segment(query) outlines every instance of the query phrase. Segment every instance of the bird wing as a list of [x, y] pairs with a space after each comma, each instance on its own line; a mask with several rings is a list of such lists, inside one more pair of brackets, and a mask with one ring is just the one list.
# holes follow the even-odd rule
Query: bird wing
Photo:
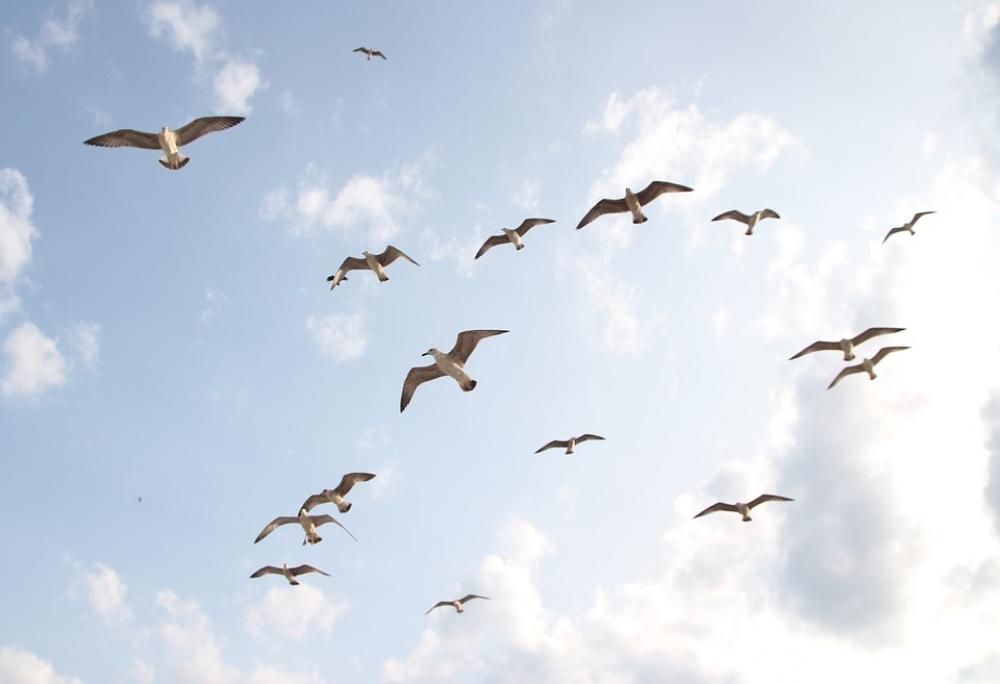
[[751, 509], [762, 503], [772, 501], [794, 501], [794, 499], [777, 495], [767, 494], [762, 494], [750, 502], [747, 503], [747, 507]]
[[540, 218], [530, 218], [525, 220], [514, 230], [522, 237], [532, 228], [536, 226], [555, 222], [555, 220]]
[[813, 352], [828, 350], [834, 351], [840, 349], [839, 343], [827, 341], [816, 341], [799, 352], [789, 358], [790, 361]]
[[129, 147], [158, 150], [160, 146], [157, 134], [130, 129], [122, 129], [100, 135], [84, 141], [84, 144], [95, 146], [112, 148]]
[[908, 346], [892, 346], [890, 347], [885, 347], [879, 350], [871, 360], [873, 365], [877, 364], [889, 354], [893, 352], [905, 350], [911, 348]]
[[890, 229], [883, 239], [883, 245], [894, 233], [902, 232], [907, 230], [905, 226], [901, 226]]
[[548, 449], [553, 448], [564, 448], [568, 446], [568, 441], [557, 440], [553, 440], [548, 443], [534, 452], [536, 454]]
[[278, 527], [284, 525], [298, 522], [298, 517], [282, 516], [276, 518], [261, 531], [253, 543], [257, 543], [267, 536]]
[[313, 572], [321, 574], [325, 576], [330, 576], [329, 574], [319, 569], [307, 564], [303, 564], [293, 568], [289, 568], [290, 573], [294, 576], [297, 576]]
[[446, 601], [440, 601], [426, 611], [425, 615], [430, 613], [433, 610], [440, 607], [452, 605], [452, 602]]
[[370, 54], [374, 57], [380, 57], [384, 60], [387, 60], [386, 56], [380, 51], [376, 50], [375, 50]]
[[400, 405], [401, 413], [409, 403], [416, 388], [424, 382], [438, 378], [446, 375], [434, 364], [426, 366], [411, 368], [404, 380]]
[[276, 574], [283, 575], [283, 570], [274, 566], [267, 565], [260, 568], [251, 575], [250, 578], [258, 578], [263, 576], [267, 574]]
[[478, 259], [490, 249], [493, 247], [509, 242], [508, 238], [502, 234], [500, 235], [495, 235], [487, 238], [476, 254], [474, 258]]
[[905, 328], [879, 327], [872, 327], [854, 337], [851, 341], [853, 345], [858, 345], [872, 338], [880, 335], [900, 332], [905, 330]]
[[369, 52], [368, 48], [362, 47], [361, 47], [354, 49], [353, 52], [359, 52], [367, 54]]
[[662, 181], [653, 181], [644, 189], [635, 195], [640, 204], [644, 206], [657, 198], [661, 195], [666, 193], [687, 192], [692, 192], [694, 188], [674, 183]]
[[324, 493], [309, 496], [300, 507], [300, 509], [304, 509], [308, 512], [319, 505], [332, 502]]
[[729, 219], [735, 220], [745, 224], [749, 225], [751, 218], [750, 216], [737, 210], [730, 210], [718, 215], [710, 220], [717, 221]]
[[761, 219], [768, 218], [780, 219], [780, 215], [772, 209], [766, 208], [761, 210], [760, 217]]
[[587, 433], [576, 438], [576, 442], [579, 443], [590, 440], [605, 440], [605, 438], [601, 436], [593, 434]]
[[722, 502], [718, 502], [710, 506], [693, 517], [697, 518], [711, 513], [720, 511], [739, 512], [735, 505]]
[[194, 120], [176, 130], [177, 146], [184, 146], [209, 133], [225, 130], [245, 121], [245, 117], [233, 116], [213, 116], [211, 117], [201, 117]]
[[377, 261], [383, 266], [387, 266], [392, 263], [400, 257], [404, 258], [415, 265], [420, 266], [417, 262], [400, 250], [392, 245], [388, 245], [384, 251], [376, 257]]
[[347, 495], [356, 483], [372, 480], [376, 475], [369, 473], [350, 473], [343, 476], [339, 484], [335, 489], [334, 492], [342, 497]]
[[481, 599], [490, 600], [489, 597], [478, 595], [473, 594], [469, 594], [457, 601], [461, 604], [463, 604], [470, 600], [475, 599]]
[[916, 212], [910, 222], [911, 227], [923, 216], [931, 214], [936, 213], [936, 211], [925, 211], [921, 212]]
[[324, 515], [308, 516], [314, 525], [318, 527], [324, 524], [332, 522], [340, 527], [356, 541], [358, 540], [350, 531], [331, 515], [327, 514], [322, 514]]
[[849, 375], [857, 373], [864, 372], [864, 366], [860, 364], [850, 366], [843, 368], [840, 372], [827, 387], [828, 390], [834, 386], [843, 378]]
[[480, 340], [488, 337], [506, 333], [510, 331], [504, 330], [467, 330], [459, 333], [455, 345], [447, 355], [462, 364], [466, 363], [476, 347]]
[[621, 213], [629, 210], [625, 198], [619, 199], [602, 199], [595, 204], [580, 221], [576, 228], [580, 229], [602, 215], [609, 213]]
[[[348, 272], [354, 270], [364, 270], [369, 268], [367, 263], [364, 259], [348, 256], [342, 263], [338, 269], [339, 272]], [[328, 281], [335, 279], [335, 275], [327, 278]]]

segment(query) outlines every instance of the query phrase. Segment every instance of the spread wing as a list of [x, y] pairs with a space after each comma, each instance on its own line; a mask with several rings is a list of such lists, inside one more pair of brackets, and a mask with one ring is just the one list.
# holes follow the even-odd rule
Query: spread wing
[[877, 327], [872, 327], [854, 337], [851, 341], [853, 345], [858, 345], [872, 338], [880, 335], [900, 332], [905, 330], [905, 328]]
[[376, 50], [375, 50], [370, 53], [374, 57], [380, 57], [384, 60], [387, 60], [386, 56], [380, 51]]
[[283, 525], [290, 524], [298, 522], [298, 518], [289, 516], [282, 516], [276, 518], [261, 531], [253, 543], [257, 543], [270, 534], [274, 530]]
[[307, 564], [303, 564], [293, 568], [289, 568], [290, 573], [296, 577], [301, 575], [313, 572], [321, 574], [325, 576], [330, 576], [329, 574], [319, 569]]
[[900, 226], [891, 229], [888, 231], [883, 240], [883, 244], [894, 234], [908, 230], [905, 226]]
[[440, 607], [452, 605], [452, 602], [446, 601], [440, 601], [426, 611], [425, 615], [430, 613], [433, 610]]
[[369, 49], [364, 47], [360, 47], [355, 49], [354, 48], [353, 52], [358, 52], [362, 53], [367, 54], [369, 53]]
[[635, 195], [640, 204], [644, 206], [657, 198], [661, 195], [666, 193], [687, 192], [694, 191], [690, 187], [674, 183], [662, 181], [653, 181], [644, 189]]
[[[354, 270], [363, 270], [368, 269], [368, 264], [364, 259], [348, 256], [342, 263], [338, 269], [339, 272], [345, 273]], [[335, 276], [331, 276], [326, 279], [329, 280], [333, 280]]]
[[481, 340], [488, 337], [506, 333], [510, 331], [504, 330], [467, 330], [459, 333], [455, 344], [448, 356], [462, 364], [466, 363], [479, 342]]
[[922, 212], [915, 213], [913, 217], [910, 222], [911, 227], [923, 216], [931, 214], [936, 213], [936, 211], [924, 211]]
[[322, 515], [314, 516], [310, 516], [310, 520], [318, 527], [327, 523], [334, 523], [340, 527], [356, 541], [357, 541], [356, 537], [344, 526], [337, 520], [327, 513]]
[[849, 366], [842, 369], [840, 372], [827, 387], [828, 390], [834, 386], [843, 378], [849, 375], [857, 373], [864, 372], [864, 368], [862, 364]]
[[335, 489], [334, 492], [342, 497], [347, 495], [356, 483], [372, 480], [376, 475], [369, 473], [350, 473], [343, 476], [339, 484]]
[[300, 508], [301, 509], [305, 509], [307, 512], [319, 505], [333, 502], [326, 494], [324, 489], [324, 493], [316, 494], [307, 498]]
[[590, 440], [605, 440], [605, 438], [601, 436], [593, 434], [587, 433], [576, 438], [576, 442], [579, 443]]
[[259, 569], [252, 574], [249, 578], [258, 578], [263, 576], [267, 574], [271, 574], [284, 575], [283, 570], [274, 566], [264, 566]]
[[554, 440], [548, 443], [534, 452], [536, 454], [548, 449], [553, 448], [566, 448], [568, 445], [568, 441]]
[[489, 597], [482, 596], [480, 595], [470, 594], [458, 600], [459, 604], [463, 604], [470, 600], [475, 599], [481, 599], [490, 600]]
[[377, 261], [384, 267], [392, 263], [400, 257], [404, 258], [415, 265], [420, 266], [417, 262], [400, 250], [389, 244], [384, 251], [376, 257]]
[[780, 219], [780, 215], [772, 209], [766, 208], [761, 211], [760, 217], [761, 219], [768, 218]]
[[156, 134], [130, 129], [121, 129], [85, 140], [84, 144], [95, 146], [112, 148], [125, 147], [132, 147], [157, 150], [161, 148]]
[[767, 494], [762, 494], [752, 501], [747, 503], [747, 507], [751, 509], [762, 503], [772, 501], [794, 501], [794, 499], [777, 495]]
[[402, 412], [410, 402], [415, 389], [424, 382], [438, 378], [446, 375], [434, 364], [426, 366], [411, 368], [404, 381], [400, 404], [400, 411]]
[[802, 350], [789, 358], [790, 361], [813, 352], [827, 350], [834, 351], [842, 349], [839, 344], [840, 343], [827, 341], [817, 341]]
[[729, 219], [738, 221], [745, 224], [749, 225], [751, 218], [750, 216], [737, 210], [730, 210], [718, 215], [710, 220], [717, 221]]
[[595, 204], [580, 221], [576, 228], [580, 229], [602, 215], [610, 213], [619, 213], [628, 211], [628, 207], [624, 198], [614, 200], [610, 199], [602, 199]]
[[694, 518], [698, 518], [711, 513], [720, 511], [739, 512], [735, 505], [721, 502], [718, 502], [698, 513]]
[[555, 222], [554, 220], [542, 218], [530, 218], [524, 220], [515, 230], [522, 238], [531, 228], [536, 226]]
[[873, 365], [877, 364], [889, 354], [898, 351], [909, 349], [909, 346], [894, 346], [890, 347], [885, 347], [879, 350], [871, 360]]
[[178, 147], [186, 145], [207, 134], [228, 129], [244, 121], [246, 117], [230, 116], [214, 116], [197, 118], [176, 130], [177, 142]]
[[488, 238], [479, 249], [474, 258], [478, 259], [490, 249], [493, 247], [509, 242], [508, 238], [504, 235], [495, 235]]

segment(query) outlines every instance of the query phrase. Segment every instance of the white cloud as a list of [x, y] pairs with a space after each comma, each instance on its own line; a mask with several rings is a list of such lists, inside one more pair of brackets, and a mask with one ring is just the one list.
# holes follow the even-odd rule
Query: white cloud
[[16, 59], [40, 73], [45, 73], [49, 64], [49, 49], [54, 48], [65, 50], [74, 45], [79, 40], [78, 27], [82, 19], [93, 11], [94, 0], [69, 0], [62, 18], [56, 18], [52, 12], [43, 23], [35, 40], [31, 40], [21, 34], [14, 34], [11, 44], [11, 50]]
[[239, 681], [239, 673], [223, 661], [221, 649], [207, 617], [196, 602], [182, 600], [173, 591], [165, 590], [158, 593], [156, 603], [166, 613], [166, 618], [160, 629], [160, 633], [168, 664], [167, 668], [174, 680], [187, 684], [225, 684]]
[[146, 19], [151, 36], [155, 38], [166, 38], [177, 51], [189, 50], [197, 61], [201, 62], [210, 49], [215, 35], [221, 26], [221, 17], [210, 5], [198, 6], [191, 2], [176, 2], [160, 1], [150, 6]]
[[214, 88], [216, 96], [216, 106], [221, 111], [232, 112], [236, 114], [248, 114], [252, 110], [248, 102], [258, 89], [267, 86], [262, 81], [259, 68], [255, 63], [241, 60], [229, 60], [214, 78]]
[[332, 358], [338, 362], [352, 361], [360, 358], [367, 348], [368, 340], [366, 329], [367, 316], [363, 311], [352, 314], [331, 314], [321, 318], [312, 315], [307, 319], [305, 327], [323, 354]]
[[30, 322], [26, 322], [12, 331], [5, 340], [3, 347], [6, 357], [4, 374], [0, 382], [0, 391], [6, 397], [36, 398], [49, 389], [63, 385], [67, 379], [67, 363], [54, 341], [46, 336], [37, 326]]
[[155, 670], [148, 662], [136, 657], [133, 661], [131, 670], [132, 678], [139, 684], [151, 684], [155, 679]]
[[399, 476], [396, 470], [388, 465], [383, 465], [378, 469], [376, 477], [370, 483], [371, 498], [376, 501], [384, 499], [389, 492], [397, 486]]
[[99, 365], [101, 325], [94, 322], [81, 322], [74, 327], [73, 340], [77, 353], [85, 368], [91, 371], [95, 371]]
[[2, 646], [0, 650], [0, 681], [4, 684], [82, 684], [79, 679], [58, 674], [52, 665], [31, 653], [12, 646]]
[[260, 599], [246, 609], [244, 624], [247, 630], [256, 638], [267, 639], [277, 636], [293, 640], [299, 640], [318, 631], [326, 636], [330, 634], [333, 624], [347, 609], [346, 603], [329, 599], [321, 589], [303, 582], [297, 587], [279, 586], [271, 587]]
[[202, 308], [200, 312], [200, 319], [203, 323], [207, 323], [216, 318], [222, 308], [226, 307], [230, 304], [230, 300], [227, 294], [208, 285], [204, 291], [204, 300]]
[[724, 306], [720, 306], [712, 317], [713, 331], [716, 337], [720, 337], [724, 336], [728, 328], [729, 316], [729, 310]]
[[9, 310], [16, 307], [16, 298], [13, 292], [13, 287], [18, 277], [32, 259], [32, 242], [39, 234], [31, 221], [33, 206], [33, 198], [25, 176], [14, 168], [1, 168], [0, 173], [0, 281], [7, 293], [0, 292], [12, 303], [2, 308]]
[[536, 180], [525, 179], [519, 186], [511, 198], [511, 201], [519, 208], [527, 212], [536, 213], [539, 207], [539, 184]]
[[124, 622], [131, 620], [132, 613], [126, 601], [127, 587], [115, 570], [101, 563], [93, 563], [90, 569], [83, 570], [72, 586], [69, 594], [75, 598], [84, 598], [101, 618], [107, 622], [117, 621]]

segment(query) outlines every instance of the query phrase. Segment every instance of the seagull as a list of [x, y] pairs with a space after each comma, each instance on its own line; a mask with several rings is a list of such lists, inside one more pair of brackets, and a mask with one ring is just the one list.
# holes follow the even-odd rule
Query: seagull
[[893, 352], [909, 349], [907, 345], [881, 348], [871, 359], [864, 358], [861, 364], [845, 367], [834, 379], [827, 388], [828, 390], [838, 383], [842, 378], [852, 374], [866, 372], [869, 376], [870, 380], [874, 380], [877, 377], [874, 371], [874, 366], [889, 354]]
[[342, 281], [347, 279], [345, 275], [349, 271], [366, 269], [374, 271], [381, 283], [389, 279], [383, 269], [401, 257], [418, 266], [417, 262], [396, 247], [389, 244], [381, 254], [374, 254], [367, 251], [362, 252], [364, 258], [346, 257], [336, 273], [328, 277], [326, 281], [331, 282], [331, 290]]
[[937, 211], [924, 211], [917, 213], [907, 222], [901, 226], [895, 227], [889, 230], [883, 240], [883, 245], [893, 234], [905, 231], [909, 232], [911, 235], [915, 234], [913, 227], [918, 220], [923, 216], [935, 213]]
[[489, 597], [474, 594], [470, 594], [460, 599], [452, 601], [440, 601], [428, 610], [425, 615], [437, 608], [445, 606], [453, 606], [459, 614], [460, 613], [464, 612], [463, 604], [473, 599], [481, 599], [490, 600]]
[[477, 383], [465, 373], [464, 365], [481, 339], [510, 332], [506, 330], [467, 330], [459, 333], [454, 346], [451, 351], [446, 354], [433, 347], [421, 356], [431, 355], [435, 360], [432, 365], [411, 368], [404, 381], [400, 405], [400, 412], [404, 410], [409, 403], [416, 388], [424, 382], [448, 375], [457, 381], [462, 390], [468, 392], [473, 390]]
[[723, 213], [713, 218], [712, 221], [716, 221], [730, 219], [738, 221], [747, 225], [748, 227], [745, 235], [752, 235], [754, 229], [760, 220], [767, 218], [773, 218], [778, 219], [781, 217], [776, 212], [770, 209], [763, 209], [757, 211], [750, 215], [745, 214], [737, 210], [731, 210]]
[[281, 568], [269, 565], [262, 567], [253, 573], [249, 578], [258, 578], [268, 574], [282, 575], [287, 579], [290, 585], [295, 586], [300, 584], [295, 578], [303, 574], [313, 572], [321, 574], [325, 576], [330, 576], [329, 574], [321, 570], [310, 565], [305, 564], [289, 568], [285, 562]]
[[590, 440], [604, 440], [604, 437], [588, 433], [576, 437], [572, 437], [565, 441], [559, 440], [554, 440], [548, 443], [534, 452], [536, 454], [551, 448], [566, 448], [565, 454], [573, 454], [575, 446], [582, 442]]
[[369, 473], [350, 473], [344, 475], [335, 489], [325, 489], [320, 493], [309, 497], [300, 508], [308, 512], [316, 506], [326, 503], [335, 503], [342, 514], [348, 512], [352, 506], [351, 502], [346, 502], [344, 498], [351, 490], [355, 484], [373, 479], [376, 475]]
[[475, 256], [476, 260], [494, 246], [510, 243], [514, 245], [516, 250], [520, 250], [524, 248], [524, 244], [522, 238], [532, 227], [544, 224], [553, 223], [555, 220], [540, 218], [530, 218], [524, 220], [517, 229], [502, 228], [502, 234], [491, 236], [485, 241]]
[[179, 148], [189, 144], [207, 134], [228, 129], [244, 121], [245, 117], [233, 116], [213, 116], [197, 118], [174, 131], [163, 126], [158, 134], [129, 129], [122, 129], [94, 137], [85, 141], [84, 144], [102, 147], [133, 147], [163, 151], [164, 155], [157, 161], [169, 170], [179, 170], [188, 163], [190, 158], [180, 152]]
[[255, 545], [277, 528], [283, 525], [297, 523], [302, 527], [306, 535], [302, 545], [308, 544], [313, 545], [321, 542], [322, 538], [318, 536], [316, 528], [324, 524], [332, 522], [339, 526], [353, 538], [357, 541], [353, 534], [337, 520], [328, 514], [314, 516], [310, 516], [305, 508], [301, 508], [297, 517], [287, 516], [277, 517], [262, 530], [255, 540]]
[[880, 327], [872, 327], [852, 338], [844, 338], [837, 342], [829, 341], [816, 341], [788, 359], [793, 360], [813, 352], [828, 350], [835, 351], [839, 350], [844, 353], [844, 361], [850, 361], [855, 358], [854, 347], [876, 336], [904, 331], [906, 328]]
[[352, 51], [355, 52], [359, 52], [364, 54], [367, 56], [367, 60], [370, 61], [373, 56], [380, 57], [384, 60], [388, 60], [387, 59], [384, 54], [380, 51], [364, 47], [359, 47]]
[[625, 197], [620, 199], [602, 199], [595, 204], [581, 220], [576, 228], [580, 229], [602, 215], [610, 213], [622, 213], [628, 211], [632, 213], [634, 225], [643, 223], [649, 219], [641, 212], [641, 207], [651, 202], [663, 194], [677, 192], [691, 192], [692, 188], [674, 183], [662, 181], [653, 181], [639, 193], [633, 193], [629, 188], [625, 188]]
[[795, 501], [793, 499], [777, 495], [767, 494], [763, 494], [748, 503], [740, 503], [730, 504], [722, 502], [715, 503], [693, 517], [696, 518], [715, 512], [722, 511], [727, 511], [739, 513], [742, 517], [743, 522], [747, 522], [752, 520], [749, 514], [750, 510], [762, 503], [772, 501]]

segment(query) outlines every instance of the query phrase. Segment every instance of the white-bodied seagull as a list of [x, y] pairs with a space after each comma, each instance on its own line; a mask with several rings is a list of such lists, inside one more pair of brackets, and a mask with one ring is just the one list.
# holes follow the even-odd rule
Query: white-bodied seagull
[[794, 499], [782, 496], [769, 494], [763, 494], [755, 499], [747, 503], [739, 503], [732, 504], [721, 502], [715, 503], [693, 517], [696, 518], [715, 512], [723, 511], [740, 513], [744, 522], [752, 520], [749, 514], [750, 510], [764, 502], [775, 501], [794, 501]]
[[745, 235], [752, 235], [755, 228], [760, 220], [767, 218], [779, 219], [780, 217], [778, 213], [770, 209], [762, 209], [748, 215], [736, 210], [731, 210], [718, 215], [711, 220], [713, 221], [728, 220], [735, 220], [748, 226]]
[[188, 164], [189, 158], [180, 152], [180, 148], [209, 133], [225, 130], [245, 121], [245, 117], [233, 116], [211, 116], [198, 118], [174, 131], [163, 126], [158, 134], [130, 129], [122, 129], [94, 137], [85, 141], [84, 144], [108, 148], [131, 147], [164, 151], [164, 155], [157, 161], [169, 170], [178, 170]]
[[663, 181], [652, 181], [647, 187], [638, 193], [633, 193], [629, 188], [625, 188], [625, 197], [618, 199], [602, 199], [595, 204], [580, 221], [576, 228], [580, 229], [604, 214], [615, 213], [631, 212], [633, 219], [633, 224], [641, 224], [649, 219], [642, 213], [641, 208], [665, 193], [690, 192], [694, 189], [687, 186]]
[[502, 228], [502, 234], [492, 236], [487, 239], [476, 254], [475, 259], [479, 258], [494, 246], [505, 244], [513, 244], [516, 250], [520, 250], [524, 248], [524, 243], [522, 238], [532, 227], [544, 224], [553, 223], [554, 220], [542, 218], [527, 218], [515, 229]]
[[280, 526], [297, 523], [301, 526], [305, 534], [303, 545], [308, 544], [313, 545], [323, 541], [317, 532], [317, 528], [323, 524], [334, 523], [340, 527], [356, 541], [356, 537], [344, 526], [338, 521], [328, 514], [312, 516], [308, 515], [307, 509], [301, 508], [297, 517], [285, 516], [277, 517], [262, 530], [254, 541], [255, 545]]
[[565, 454], [573, 454], [576, 445], [585, 441], [592, 440], [605, 440], [603, 436], [587, 433], [576, 437], [572, 437], [567, 440], [555, 440], [551, 441], [534, 452], [536, 454], [551, 448], [566, 448]]
[[417, 262], [396, 247], [388, 245], [382, 253], [374, 254], [367, 251], [362, 252], [364, 258], [347, 257], [335, 273], [326, 279], [331, 283], [331, 290], [338, 285], [341, 281], [346, 280], [345, 273], [354, 270], [371, 270], [376, 274], [380, 282], [384, 282], [389, 279], [385, 272], [384, 268], [391, 264], [399, 258], [403, 258], [415, 265], [420, 266]]
[[434, 357], [434, 364], [411, 368], [404, 381], [400, 404], [400, 412], [404, 410], [409, 403], [416, 388], [421, 384], [447, 375], [455, 379], [463, 391], [469, 392], [475, 388], [477, 382], [469, 377], [465, 370], [464, 365], [480, 340], [492, 336], [507, 333], [507, 330], [467, 330], [459, 333], [455, 344], [451, 351], [446, 354], [435, 348], [430, 349], [422, 355]]
[[840, 372], [827, 387], [828, 390], [834, 386], [843, 378], [849, 375], [860, 373], [867, 373], [871, 381], [877, 377], [874, 371], [874, 366], [877, 364], [889, 354], [893, 352], [909, 349], [911, 347], [905, 346], [894, 346], [881, 348], [872, 358], [864, 358], [861, 364], [845, 367]]
[[309, 497], [300, 508], [307, 512], [319, 505], [327, 503], [334, 503], [342, 514], [351, 510], [352, 504], [344, 499], [356, 483], [372, 480], [376, 475], [369, 473], [350, 473], [344, 475], [336, 488], [332, 489], [325, 489], [318, 494]]
[[900, 332], [906, 328], [882, 327], [872, 327], [852, 338], [845, 338], [838, 341], [816, 341], [788, 359], [793, 360], [813, 352], [829, 350], [834, 351], [842, 351], [844, 355], [843, 361], [852, 361], [855, 357], [854, 348], [873, 337]]
[[280, 575], [286, 578], [291, 586], [295, 586], [300, 584], [296, 579], [297, 576], [313, 572], [328, 576], [329, 574], [321, 570], [310, 565], [305, 564], [289, 568], [286, 562], [281, 568], [274, 566], [263, 566], [252, 574], [249, 578], [258, 578], [268, 574], [273, 574]]

